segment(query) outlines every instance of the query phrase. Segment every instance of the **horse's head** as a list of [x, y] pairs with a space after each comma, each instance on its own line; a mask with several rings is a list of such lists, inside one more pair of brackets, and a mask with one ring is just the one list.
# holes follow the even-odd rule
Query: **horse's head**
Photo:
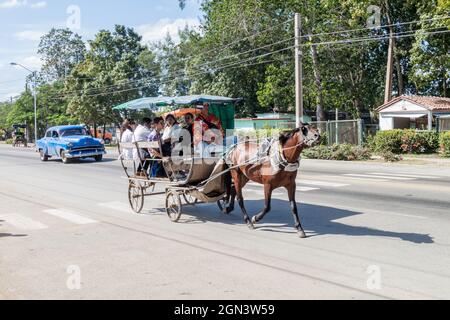
[[300, 127], [295, 129], [291, 131], [280, 135], [280, 141], [283, 146], [289, 141], [292, 140], [293, 144], [297, 145], [302, 148], [307, 148], [312, 147], [318, 143], [320, 139], [320, 134], [317, 128], [307, 123], [302, 123]]

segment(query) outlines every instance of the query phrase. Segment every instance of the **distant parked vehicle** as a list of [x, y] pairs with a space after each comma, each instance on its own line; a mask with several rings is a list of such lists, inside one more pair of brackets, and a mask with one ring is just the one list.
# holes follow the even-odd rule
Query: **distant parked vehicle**
[[[111, 144], [113, 136], [107, 129], [103, 135], [103, 130], [102, 128], [98, 128], [97, 131], [97, 137], [103, 139], [106, 145], [107, 145]], [[90, 131], [92, 136], [95, 136], [94, 131], [94, 129], [91, 129]]]
[[63, 163], [67, 163], [74, 159], [80, 159], [93, 158], [98, 162], [102, 161], [104, 153], [105, 155], [106, 153], [103, 139], [98, 139], [92, 138], [83, 126], [60, 126], [48, 129], [44, 138], [43, 138], [37, 142], [37, 147], [40, 154], [41, 161], [48, 161], [49, 158], [56, 159], [61, 159]]
[[12, 145], [14, 147], [18, 147], [22, 146], [26, 148], [28, 144], [28, 142], [25, 136], [25, 131], [27, 128], [27, 126], [25, 125], [14, 124], [13, 127], [14, 130], [12, 134], [12, 140], [13, 138]]

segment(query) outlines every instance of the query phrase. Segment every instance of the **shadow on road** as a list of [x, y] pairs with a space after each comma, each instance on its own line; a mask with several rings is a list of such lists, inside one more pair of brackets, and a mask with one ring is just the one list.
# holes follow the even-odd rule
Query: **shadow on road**
[[[428, 234], [400, 232], [381, 230], [363, 226], [354, 226], [335, 221], [348, 217], [362, 214], [361, 212], [357, 212], [329, 207], [307, 204], [299, 204], [299, 214], [303, 225], [309, 237], [317, 237], [325, 235], [342, 235], [354, 237], [363, 236], [394, 238], [418, 244], [429, 244], [434, 243], [433, 238]], [[256, 228], [266, 232], [277, 232], [282, 233], [295, 234], [293, 217], [290, 210], [289, 202], [278, 199], [272, 199], [272, 210]], [[243, 222], [240, 208], [236, 204], [236, 210], [230, 215], [224, 215], [219, 212], [219, 209], [215, 212], [209, 208], [199, 204], [196, 208], [188, 207], [184, 209], [185, 213], [195, 217], [202, 222], [205, 220], [213, 221], [212, 220], [228, 224], [243, 224]], [[251, 215], [257, 214], [261, 209], [262, 200], [246, 200], [246, 208]], [[191, 219], [192, 224], [192, 218], [188, 217], [184, 218]]]
[[[19, 234], [15, 235], [17, 234], [4, 233], [0, 233], [0, 238], [13, 237], [27, 237], [28, 235], [23, 234]], [[0, 220], [0, 223], [5, 222], [4, 220]], [[1, 227], [3, 225], [1, 224], [0, 224]]]
[[16, 234], [4, 233], [0, 233], [0, 238], [13, 237], [26, 237], [29, 235], [20, 234]]

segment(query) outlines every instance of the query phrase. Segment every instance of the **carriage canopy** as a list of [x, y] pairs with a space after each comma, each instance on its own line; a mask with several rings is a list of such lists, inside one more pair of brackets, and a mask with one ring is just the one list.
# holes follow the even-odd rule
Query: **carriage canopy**
[[211, 113], [217, 116], [221, 121], [224, 129], [234, 129], [235, 108], [235, 104], [242, 100], [231, 98], [218, 96], [204, 95], [190, 95], [192, 96], [169, 97], [152, 97], [133, 100], [114, 107], [113, 110], [121, 111], [128, 110], [142, 110], [149, 109], [153, 111], [159, 111], [161, 107], [167, 107], [168, 112], [174, 111], [180, 109], [192, 107], [193, 105], [197, 105], [207, 103], [210, 105], [209, 109]]

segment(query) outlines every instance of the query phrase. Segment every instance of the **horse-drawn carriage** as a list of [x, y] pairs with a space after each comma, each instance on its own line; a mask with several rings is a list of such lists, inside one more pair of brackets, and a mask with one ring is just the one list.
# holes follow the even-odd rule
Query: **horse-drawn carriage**
[[[146, 150], [159, 150], [158, 154], [164, 154], [160, 141], [119, 143], [120, 160], [128, 180], [128, 196], [130, 205], [134, 212], [139, 213], [143, 210], [145, 196], [165, 195], [165, 210], [172, 221], [178, 222], [182, 214], [183, 203], [194, 206], [197, 202], [208, 203], [217, 203], [223, 213], [228, 214], [234, 210], [234, 202], [237, 197], [245, 222], [251, 230], [256, 223], [260, 222], [271, 209], [271, 197], [274, 190], [281, 187], [286, 188], [296, 228], [300, 237], [305, 239], [306, 235], [299, 220], [296, 201], [296, 181], [302, 149], [315, 145], [320, 139], [319, 131], [307, 124], [302, 124], [299, 128], [283, 133], [278, 137], [268, 140], [265, 145], [247, 140], [241, 143], [233, 143], [230, 147], [225, 143], [208, 157], [203, 154], [184, 152], [167, 157], [151, 158]], [[193, 97], [167, 98], [146, 98], [137, 100], [118, 106], [115, 110], [128, 110], [155, 109], [169, 105], [177, 107], [207, 103], [212, 106], [211, 110], [221, 121], [224, 129], [234, 129], [234, 105], [237, 100], [221, 97], [195, 96]], [[245, 208], [242, 190], [250, 180], [264, 185], [265, 206], [261, 213], [250, 218]], [[151, 177], [146, 173], [142, 175], [142, 169], [147, 161], [160, 163], [165, 172], [164, 177]], [[130, 158], [123, 157], [131, 151], [137, 155]]]
[[25, 131], [27, 130], [27, 126], [26, 125], [22, 125], [16, 124], [17, 125], [13, 125], [12, 142], [12, 146], [14, 147], [18, 147], [22, 146], [26, 148], [28, 144]]

